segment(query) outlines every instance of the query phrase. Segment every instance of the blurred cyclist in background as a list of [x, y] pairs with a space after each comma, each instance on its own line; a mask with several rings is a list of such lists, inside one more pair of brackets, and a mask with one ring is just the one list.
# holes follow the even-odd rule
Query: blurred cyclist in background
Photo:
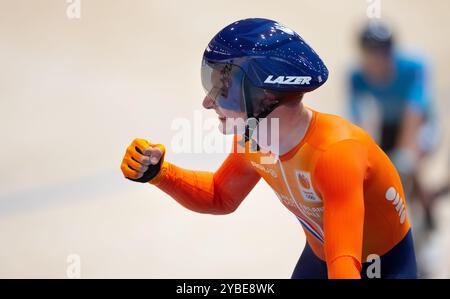
[[[421, 161], [435, 148], [437, 139], [437, 128], [432, 114], [431, 99], [427, 66], [423, 59], [407, 55], [398, 51], [395, 46], [395, 41], [391, 28], [386, 24], [380, 21], [371, 21], [362, 30], [359, 37], [359, 43], [361, 55], [361, 64], [352, 71], [349, 79], [350, 91], [350, 105], [353, 121], [372, 133], [380, 146], [391, 158], [402, 178], [407, 194], [418, 199], [424, 211], [425, 229], [433, 229], [435, 223], [432, 208], [433, 197], [420, 180]], [[370, 123], [369, 119], [375, 120]]]

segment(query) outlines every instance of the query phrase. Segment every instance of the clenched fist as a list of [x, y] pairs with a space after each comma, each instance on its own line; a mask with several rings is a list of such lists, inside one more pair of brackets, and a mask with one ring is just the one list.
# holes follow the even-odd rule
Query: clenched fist
[[164, 160], [165, 148], [162, 144], [152, 144], [143, 139], [135, 139], [127, 149], [121, 165], [121, 169], [125, 177], [133, 181], [144, 183], [147, 183], [159, 173], [163, 160]]

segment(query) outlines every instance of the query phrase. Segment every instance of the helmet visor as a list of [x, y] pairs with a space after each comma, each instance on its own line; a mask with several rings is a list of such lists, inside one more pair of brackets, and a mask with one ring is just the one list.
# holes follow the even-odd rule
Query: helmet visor
[[238, 66], [228, 63], [223, 63], [211, 62], [204, 59], [203, 58], [201, 72], [202, 84], [208, 97], [215, 102], [216, 105], [225, 109], [237, 112], [245, 112], [245, 105], [243, 92], [243, 88], [245, 73]]

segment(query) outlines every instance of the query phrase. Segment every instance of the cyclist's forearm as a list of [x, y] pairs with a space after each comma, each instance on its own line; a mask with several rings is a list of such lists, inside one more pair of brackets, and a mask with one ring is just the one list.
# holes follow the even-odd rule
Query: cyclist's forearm
[[190, 210], [201, 213], [216, 214], [229, 214], [237, 208], [236, 199], [226, 195], [217, 185], [215, 174], [211, 172], [187, 170], [176, 166], [165, 161], [160, 172], [150, 183], [153, 184], [176, 200], [180, 204]]

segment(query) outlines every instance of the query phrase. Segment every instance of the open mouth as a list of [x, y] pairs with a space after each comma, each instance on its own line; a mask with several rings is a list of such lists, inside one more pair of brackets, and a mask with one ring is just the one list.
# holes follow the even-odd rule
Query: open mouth
[[219, 120], [224, 121], [226, 120], [226, 117], [220, 116], [218, 116]]

